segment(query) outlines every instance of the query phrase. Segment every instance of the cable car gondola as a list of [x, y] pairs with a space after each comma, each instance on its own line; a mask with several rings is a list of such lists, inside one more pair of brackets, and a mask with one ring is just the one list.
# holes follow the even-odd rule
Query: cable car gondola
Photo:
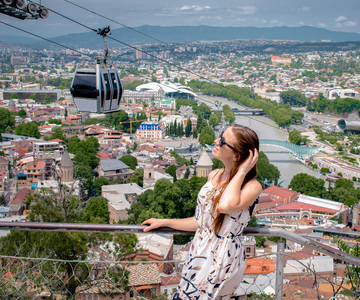
[[109, 56], [106, 36], [110, 31], [110, 26], [97, 30], [97, 33], [103, 36], [105, 44], [105, 52], [103, 57], [96, 57], [96, 65], [81, 69], [76, 69], [72, 84], [70, 91], [76, 106], [80, 112], [107, 113], [112, 113], [120, 110], [120, 103], [123, 92], [123, 88], [117, 68], [107, 66], [108, 54]]

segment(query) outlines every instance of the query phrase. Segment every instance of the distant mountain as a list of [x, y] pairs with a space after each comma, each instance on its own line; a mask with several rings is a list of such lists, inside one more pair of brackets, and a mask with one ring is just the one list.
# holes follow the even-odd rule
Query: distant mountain
[[30, 45], [38, 42], [38, 40], [31, 38], [20, 36], [0, 36], [0, 42], [15, 44], [20, 45]]
[[[150, 44], [161, 43], [149, 37], [156, 38], [162, 42], [169, 43], [194, 42], [201, 41], [216, 41], [238, 39], [257, 39], [282, 40], [313, 41], [330, 40], [334, 42], [360, 41], [360, 34], [355, 33], [332, 31], [326, 29], [308, 26], [296, 27], [270, 27], [266, 28], [254, 27], [222, 27], [200, 26], [175, 26], [171, 27], [153, 26], [144, 25], [133, 29], [144, 33], [142, 35], [126, 28], [113, 29], [111, 37], [124, 43], [133, 45], [138, 44]], [[73, 48], [103, 49], [103, 42], [101, 37], [93, 32], [86, 32], [88, 33], [72, 34], [57, 37], [50, 39], [56, 42]], [[21, 39], [22, 45], [28, 40], [31, 45], [35, 47], [50, 47], [49, 43], [43, 41], [31, 42], [32, 39]], [[109, 47], [121, 47], [122, 44], [109, 39]], [[10, 37], [0, 37], [0, 41], [15, 43]]]

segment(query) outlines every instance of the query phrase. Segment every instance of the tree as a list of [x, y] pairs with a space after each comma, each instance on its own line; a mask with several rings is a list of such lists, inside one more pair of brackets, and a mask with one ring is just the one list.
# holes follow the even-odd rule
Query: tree
[[205, 126], [201, 131], [199, 138], [199, 142], [204, 146], [207, 144], [210, 145], [214, 142], [215, 138], [215, 133], [213, 129], [209, 126]]
[[257, 227], [257, 219], [255, 215], [252, 215], [250, 218], [249, 222], [247, 226], [248, 227]]
[[127, 178], [126, 183], [135, 183], [139, 185], [141, 187], [143, 187], [144, 169], [142, 168], [137, 168], [132, 175]]
[[271, 183], [272, 183], [277, 186], [280, 176], [280, 172], [276, 166], [270, 163], [270, 162], [266, 155], [263, 151], [260, 151], [258, 160], [257, 165], [257, 177], [256, 179], [264, 186], [264, 182]]
[[51, 140], [58, 139], [64, 141], [65, 143], [67, 139], [65, 134], [60, 127], [55, 127], [54, 132], [50, 137]]
[[188, 179], [190, 174], [190, 170], [191, 169], [187, 168], [184, 175], [184, 179]]
[[213, 127], [218, 126], [220, 122], [220, 120], [216, 114], [212, 114], [209, 119], [209, 125]]
[[330, 172], [330, 169], [328, 168], [322, 167], [320, 170], [320, 171], [324, 176], [325, 174]]
[[313, 176], [309, 175], [305, 173], [299, 173], [293, 177], [288, 187], [295, 191], [302, 193], [306, 195], [317, 197], [322, 197], [322, 195], [326, 190], [324, 186], [325, 185], [325, 181], [323, 179], [319, 179]]
[[37, 96], [34, 94], [32, 94], [32, 96], [31, 94], [29, 98], [33, 100], [37, 101]]
[[26, 119], [27, 114], [25, 110], [24, 109], [20, 109], [22, 110], [19, 110], [18, 115], [19, 116], [24, 119], [25, 117]]
[[14, 127], [15, 123], [15, 118], [13, 114], [8, 110], [4, 108], [0, 108], [0, 133], [3, 133], [8, 126], [13, 127]]
[[[354, 291], [353, 297], [354, 295], [356, 298], [360, 296], [360, 267], [351, 265], [347, 265], [346, 267], [347, 271], [345, 274], [345, 278], [348, 280], [345, 282], [351, 286], [351, 290]], [[335, 244], [337, 244], [340, 249], [341, 250], [347, 253], [360, 258], [360, 249], [359, 242], [352, 246], [349, 246], [346, 242], [337, 237], [334, 237], [333, 240]]]
[[188, 118], [187, 123], [185, 127], [185, 135], [186, 137], [190, 137], [191, 136], [192, 128], [192, 123], [190, 118]]
[[10, 97], [10, 99], [19, 99], [19, 96], [16, 94], [12, 94]]
[[301, 135], [300, 131], [296, 130], [292, 130], [289, 134], [289, 139], [290, 143], [297, 145], [300, 145], [303, 140], [302, 136]]
[[175, 182], [177, 178], [176, 173], [177, 168], [176, 165], [171, 165], [166, 169], [165, 173], [167, 173], [173, 177], [174, 178], [174, 182]]
[[77, 136], [73, 136], [69, 138], [66, 144], [67, 144], [67, 149], [69, 153], [73, 153], [74, 155], [76, 147], [76, 146], [80, 141], [79, 137]]
[[109, 222], [109, 217], [110, 213], [108, 207], [108, 202], [105, 198], [100, 196], [101, 197], [96, 197], [90, 198], [86, 206], [84, 211], [84, 215], [82, 217], [82, 221], [86, 223], [99, 223], [108, 224]]
[[221, 169], [223, 167], [223, 163], [221, 162], [222, 161], [216, 158], [213, 158], [212, 160], [213, 164], [212, 168], [213, 170], [217, 169]]
[[109, 185], [109, 180], [104, 177], [97, 177], [99, 178], [95, 178], [94, 183], [94, 187], [96, 195], [100, 196], [101, 194], [101, 187], [104, 185]]
[[255, 237], [256, 243], [256, 247], [260, 248], [265, 247], [266, 237], [262, 236], [257, 236]]
[[119, 160], [126, 164], [130, 169], [135, 170], [136, 166], [138, 165], [136, 157], [135, 157], [131, 155], [126, 155], [122, 157]]

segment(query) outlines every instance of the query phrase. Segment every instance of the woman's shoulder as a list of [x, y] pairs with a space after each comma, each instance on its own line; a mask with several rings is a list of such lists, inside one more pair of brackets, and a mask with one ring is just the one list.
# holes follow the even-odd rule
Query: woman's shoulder
[[258, 191], [259, 191], [260, 194], [262, 190], [262, 186], [255, 178], [250, 180], [245, 184], [244, 188], [249, 188], [254, 189]]
[[216, 169], [212, 171], [211, 171], [208, 176], [208, 181], [212, 180], [217, 174], [221, 169]]

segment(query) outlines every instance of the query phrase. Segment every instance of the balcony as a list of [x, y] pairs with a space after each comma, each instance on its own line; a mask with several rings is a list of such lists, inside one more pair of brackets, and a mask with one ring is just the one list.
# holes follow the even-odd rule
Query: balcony
[[[65, 299], [88, 300], [119, 299], [123, 300], [134, 299], [171, 299], [180, 279], [182, 260], [144, 260], [135, 261], [130, 259], [118, 261], [109, 255], [88, 255], [87, 259], [82, 260], [50, 259], [32, 251], [32, 246], [27, 239], [28, 231], [103, 233], [139, 233], [146, 235], [143, 230], [146, 226], [138, 225], [123, 225], [62, 223], [0, 222], [0, 230], [14, 230], [20, 237], [21, 243], [14, 244], [1, 242], [1, 250], [11, 246], [14, 251], [20, 253], [21, 248], [26, 247], [31, 254], [26, 257], [18, 255], [6, 256], [0, 251], [1, 270], [0, 277], [0, 299]], [[323, 255], [324, 262], [342, 264], [346, 265], [345, 272], [350, 272], [350, 284], [344, 274], [335, 276], [334, 272], [322, 272], [311, 258], [304, 260], [295, 258], [285, 251], [284, 242], [280, 240], [275, 251], [260, 256], [248, 258], [243, 282], [236, 291], [232, 299], [342, 299], [360, 299], [359, 284], [354, 288], [359, 279], [360, 259], [356, 257], [326, 245], [281, 229], [257, 228], [246, 228], [244, 236], [278, 236], [287, 241], [310, 248]], [[176, 231], [169, 228], [161, 228], [150, 233], [177, 234], [191, 234], [193, 233]], [[288, 260], [285, 267], [284, 260]], [[298, 281], [298, 285], [293, 284]]]

